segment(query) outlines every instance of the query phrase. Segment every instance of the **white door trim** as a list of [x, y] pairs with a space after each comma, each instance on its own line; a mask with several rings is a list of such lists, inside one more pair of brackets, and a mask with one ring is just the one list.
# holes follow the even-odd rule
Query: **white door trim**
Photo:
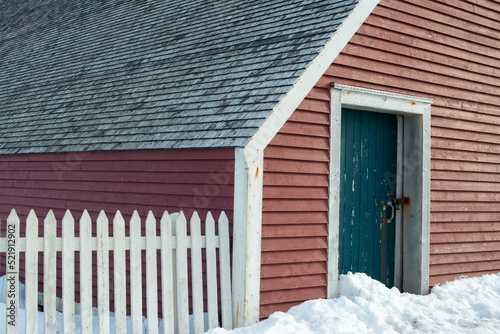
[[402, 277], [396, 277], [402, 284], [403, 291], [421, 294], [427, 293], [429, 288], [430, 222], [430, 110], [433, 100], [412, 96], [379, 91], [343, 85], [334, 84], [331, 89], [330, 160], [329, 219], [329, 234], [327, 292], [328, 299], [338, 296], [339, 218], [341, 134], [341, 108], [346, 108], [391, 114], [402, 116], [402, 137], [397, 137], [403, 142], [398, 152], [402, 153], [398, 160], [401, 165], [402, 173], [400, 180], [402, 184], [402, 196], [410, 198], [410, 205], [405, 205], [401, 211], [402, 230], [400, 236], [400, 242], [402, 249], [402, 256], [396, 263], [395, 275], [401, 273]]

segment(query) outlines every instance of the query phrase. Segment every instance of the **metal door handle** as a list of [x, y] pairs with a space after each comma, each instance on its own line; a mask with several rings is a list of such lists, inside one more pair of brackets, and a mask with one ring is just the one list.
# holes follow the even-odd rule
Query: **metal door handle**
[[388, 202], [387, 205], [391, 207], [391, 216], [387, 221], [387, 223], [391, 223], [394, 218], [395, 214], [395, 209], [392, 202]]
[[[395, 208], [392, 202], [383, 201], [382, 204], [382, 224], [389, 223], [391, 223], [394, 218], [395, 214]], [[387, 211], [387, 207], [390, 206], [391, 208], [390, 218], [386, 219], [384, 213], [388, 212]]]

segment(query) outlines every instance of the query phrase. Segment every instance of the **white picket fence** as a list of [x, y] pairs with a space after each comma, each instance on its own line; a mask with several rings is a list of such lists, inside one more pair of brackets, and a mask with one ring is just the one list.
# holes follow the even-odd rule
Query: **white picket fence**
[[[75, 280], [74, 265], [76, 250], [80, 255], [80, 313], [82, 334], [92, 332], [92, 251], [97, 252], [97, 288], [99, 333], [106, 334], [110, 329], [110, 311], [114, 312], [116, 333], [126, 333], [126, 278], [125, 251], [130, 249], [130, 284], [132, 333], [142, 333], [143, 328], [142, 287], [146, 285], [148, 333], [158, 333], [157, 250], [161, 250], [161, 282], [163, 326], [163, 333], [201, 333], [211, 328], [221, 326], [227, 329], [232, 329], [229, 234], [227, 216], [222, 212], [218, 222], [219, 235], [215, 235], [215, 221], [209, 212], [205, 221], [205, 235], [201, 236], [201, 221], [196, 211], [190, 219], [190, 236], [187, 235], [187, 222], [183, 213], [164, 213], [160, 221], [161, 233], [157, 235], [157, 221], [151, 211], [147, 216], [145, 237], [141, 235], [141, 219], [135, 211], [130, 220], [130, 236], [125, 236], [125, 222], [120, 212], [116, 212], [112, 223], [113, 237], [109, 236], [109, 221], [104, 211], [100, 212], [96, 222], [96, 237], [91, 236], [93, 221], [85, 210], [79, 222], [80, 237], [74, 237], [75, 221], [68, 209], [62, 220], [62, 237], [56, 237], [57, 222], [53, 212], [49, 212], [44, 221], [44, 237], [38, 237], [38, 219], [33, 210], [29, 214], [26, 221], [26, 237], [19, 237], [20, 220], [13, 209], [7, 220], [7, 236], [0, 238], [0, 251], [7, 254], [7, 279], [15, 277], [15, 285], [19, 287], [19, 252], [25, 252], [25, 293], [26, 333], [36, 333], [38, 324], [38, 252], [43, 252], [43, 304], [45, 333], [56, 333], [56, 253], [62, 251], [62, 308], [64, 333], [73, 333], [75, 329]], [[19, 306], [19, 294], [7, 294], [6, 333], [18, 333]], [[206, 249], [206, 271], [208, 328], [204, 325], [202, 258], [202, 248]], [[109, 250], [114, 252], [114, 310], [110, 310], [109, 267]], [[188, 248], [191, 255], [192, 328], [190, 328], [188, 290]], [[216, 251], [219, 247], [221, 324], [219, 325]], [[142, 282], [141, 250], [146, 252], [146, 282]], [[16, 321], [9, 322], [9, 307], [15, 304]]]

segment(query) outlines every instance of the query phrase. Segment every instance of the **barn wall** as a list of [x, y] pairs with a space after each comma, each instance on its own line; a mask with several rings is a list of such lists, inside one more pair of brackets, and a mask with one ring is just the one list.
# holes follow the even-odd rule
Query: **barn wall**
[[[195, 209], [203, 219], [209, 209], [216, 219], [223, 209], [232, 221], [233, 194], [234, 190], [234, 149], [219, 149], [213, 150], [141, 151], [94, 153], [48, 154], [38, 155], [0, 156], [0, 217], [3, 232], [7, 216], [14, 207], [23, 221], [30, 209], [34, 209], [39, 218], [41, 231], [43, 231], [43, 220], [49, 209], [53, 209], [59, 224], [58, 236], [60, 232], [60, 222], [66, 209], [70, 209], [77, 222], [85, 208], [95, 221], [100, 210], [104, 209], [111, 221], [116, 209], [121, 211], [127, 223], [134, 210], [138, 210], [144, 224], [147, 213], [150, 209], [159, 220], [164, 211], [175, 212], [183, 210], [188, 218]], [[58, 267], [58, 288], [60, 294], [61, 280], [61, 271]], [[96, 303], [96, 294], [97, 280], [94, 276], [94, 303]], [[4, 257], [0, 264], [3, 271]], [[40, 264], [40, 279], [43, 271]], [[23, 271], [20, 280], [25, 280]], [[24, 267], [23, 258], [20, 265]]]
[[261, 298], [260, 318], [266, 317], [275, 310], [287, 311], [290, 307], [312, 298], [324, 298], [326, 294], [327, 225], [328, 221], [329, 121], [329, 89], [313, 89], [305, 100], [293, 114], [264, 152], [264, 169], [262, 241]]
[[494, 1], [482, 0], [467, 1], [461, 0], [420, 1], [408, 0], [382, 0], [335, 61], [318, 82], [304, 101], [265, 151], [263, 240], [262, 255], [261, 318], [276, 310], [285, 310], [305, 299], [325, 297], [327, 196], [329, 90], [332, 82], [435, 99], [431, 111], [431, 229], [430, 286], [466, 276], [470, 277], [500, 271], [500, 98], [498, 94], [500, 87], [500, 4]]

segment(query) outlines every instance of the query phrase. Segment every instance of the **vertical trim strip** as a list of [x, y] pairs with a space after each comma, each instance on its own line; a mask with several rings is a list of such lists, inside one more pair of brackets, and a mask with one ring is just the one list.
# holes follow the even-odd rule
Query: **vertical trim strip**
[[341, 138], [341, 92], [331, 88], [330, 93], [331, 98], [330, 107], [330, 162], [329, 169], [330, 173], [329, 182], [330, 185], [329, 190], [328, 242], [327, 279], [327, 298], [333, 298], [337, 297], [339, 292], [338, 281], [339, 271], [338, 273], [339, 250], [339, 214], [340, 184]]
[[235, 153], [235, 179], [233, 232], [233, 260], [232, 264], [233, 294], [233, 315], [234, 327], [248, 326], [259, 321], [260, 295], [261, 244], [262, 216], [263, 176], [263, 151], [258, 151], [254, 154], [249, 154], [247, 149], [236, 148]]

